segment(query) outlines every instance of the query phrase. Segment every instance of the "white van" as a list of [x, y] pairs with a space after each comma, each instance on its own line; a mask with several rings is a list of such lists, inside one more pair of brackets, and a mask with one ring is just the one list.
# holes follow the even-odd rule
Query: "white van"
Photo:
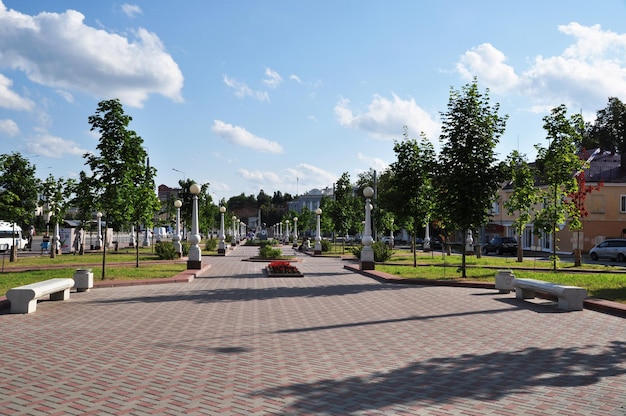
[[6, 249], [10, 250], [13, 245], [17, 245], [17, 249], [23, 250], [29, 242], [23, 233], [22, 229], [19, 225], [5, 221], [0, 220], [0, 246], [6, 244], [8, 248]]

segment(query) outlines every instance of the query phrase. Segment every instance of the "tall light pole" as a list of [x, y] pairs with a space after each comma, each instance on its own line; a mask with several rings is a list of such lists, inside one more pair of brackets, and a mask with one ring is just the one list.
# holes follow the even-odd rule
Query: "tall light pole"
[[173, 237], [173, 242], [174, 246], [179, 258], [183, 257], [182, 256], [182, 250], [180, 230], [180, 209], [182, 205], [182, 201], [178, 200], [174, 201], [174, 206], [176, 209], [176, 227], [175, 234]]
[[189, 251], [187, 265], [187, 269], [202, 269], [202, 264], [201, 251], [199, 246], [200, 240], [198, 220], [198, 195], [202, 189], [195, 183], [190, 186], [190, 192], [193, 196], [192, 209], [192, 223], [191, 236], [188, 237], [191, 245]]
[[172, 170], [177, 172], [183, 174], [184, 182], [186, 182], [186, 176], [184, 171], [179, 170], [175, 168], [172, 168]]
[[298, 218], [296, 217], [293, 218], [294, 226], [293, 239], [294, 239], [292, 248], [297, 248], [298, 246], [298, 237], [297, 228]]
[[101, 212], [97, 212], [96, 216], [97, 218], [97, 244], [96, 249], [99, 250], [102, 248], [102, 242], [101, 223], [101, 219], [103, 214]]
[[287, 218], [285, 221], [285, 225], [284, 242], [288, 244], [289, 244], [290, 240], [290, 236], [289, 225], [290, 222]]
[[220, 212], [220, 232], [218, 250], [218, 254], [221, 255], [225, 255], [226, 252], [225, 239], [224, 214], [226, 210], [225, 206], [220, 206], [219, 210]]
[[374, 252], [371, 246], [372, 242], [371, 229], [371, 214], [372, 206], [370, 200], [374, 193], [373, 188], [369, 187], [364, 188], [363, 193], [366, 199], [365, 206], [365, 214], [364, 235], [362, 239], [363, 247], [361, 251], [360, 264], [360, 270], [373, 270], [375, 267], [374, 256]]
[[233, 215], [232, 220], [232, 231], [231, 246], [236, 246], [236, 231], [235, 229], [237, 218], [235, 215]]
[[321, 238], [321, 228], [320, 217], [322, 213], [322, 212], [321, 208], [316, 208], [315, 213], [317, 217], [317, 224], [315, 241], [314, 250], [314, 255], [321, 255], [322, 253]]

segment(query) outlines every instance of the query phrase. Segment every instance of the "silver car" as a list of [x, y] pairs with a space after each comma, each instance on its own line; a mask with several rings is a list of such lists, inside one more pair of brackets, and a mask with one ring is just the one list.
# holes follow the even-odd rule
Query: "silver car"
[[620, 262], [626, 261], [626, 239], [608, 239], [598, 244], [590, 250], [589, 254], [592, 260], [596, 261], [601, 258], [616, 260]]

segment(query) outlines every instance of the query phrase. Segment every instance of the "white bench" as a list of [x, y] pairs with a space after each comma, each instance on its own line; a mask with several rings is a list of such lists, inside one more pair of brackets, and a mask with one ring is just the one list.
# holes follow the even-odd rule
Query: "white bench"
[[47, 280], [9, 289], [6, 294], [7, 299], [11, 302], [11, 313], [31, 313], [36, 311], [37, 304], [37, 300], [46, 296], [50, 295], [50, 300], [54, 301], [61, 300], [67, 300], [70, 296], [70, 290], [74, 285], [74, 280], [70, 278], [55, 278]]
[[516, 294], [516, 298], [521, 299], [530, 299], [535, 297], [535, 292], [545, 293], [554, 295], [558, 297], [558, 308], [569, 311], [576, 311], [583, 310], [583, 302], [587, 295], [587, 291], [583, 288], [572, 286], [561, 285], [534, 279], [523, 279], [513, 278], [513, 284]]

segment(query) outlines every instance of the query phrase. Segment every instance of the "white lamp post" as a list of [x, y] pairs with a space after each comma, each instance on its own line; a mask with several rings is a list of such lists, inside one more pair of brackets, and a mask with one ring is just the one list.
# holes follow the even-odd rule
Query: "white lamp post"
[[233, 215], [232, 220], [232, 231], [231, 246], [236, 246], [236, 232], [235, 228], [237, 219], [237, 217]]
[[284, 242], [288, 244], [289, 244], [290, 237], [289, 224], [290, 222], [287, 218], [285, 221], [285, 225]]
[[175, 233], [173, 237], [173, 242], [174, 246], [179, 258], [183, 257], [182, 256], [182, 250], [180, 230], [180, 209], [182, 205], [182, 201], [178, 200], [174, 201], [174, 206], [176, 209], [176, 228]]
[[314, 249], [314, 255], [321, 255], [322, 253], [321, 238], [321, 230], [320, 217], [322, 213], [322, 209], [318, 208], [314, 211], [317, 217], [317, 222], [316, 233]]
[[136, 242], [134, 225], [131, 225], [130, 238], [129, 243], [129, 247], [135, 247]]
[[97, 215], [97, 244], [96, 249], [99, 250], [102, 248], [102, 242], [101, 223], [102, 214], [101, 212], [97, 212], [96, 217]]
[[295, 217], [293, 219], [294, 224], [293, 241], [293, 248], [297, 248], [298, 246], [298, 238], [297, 227], [298, 219], [299, 218]]
[[225, 206], [220, 206], [219, 210], [220, 212], [220, 234], [219, 239], [220, 239], [218, 247], [218, 254], [221, 255], [225, 255], [226, 251], [225, 242], [225, 235], [224, 218], [224, 214], [226, 210]]
[[363, 247], [361, 251], [360, 266], [360, 270], [372, 270], [375, 268], [374, 257], [374, 252], [371, 246], [372, 242], [371, 229], [371, 211], [372, 207], [370, 200], [374, 193], [373, 188], [369, 187], [364, 188], [363, 193], [366, 199], [365, 208], [365, 214], [364, 235], [362, 239]]
[[202, 265], [201, 252], [199, 245], [200, 240], [198, 220], [198, 195], [202, 189], [195, 183], [190, 186], [190, 192], [193, 196], [192, 209], [192, 223], [191, 236], [189, 236], [190, 245], [187, 264], [187, 269], [201, 269]]

